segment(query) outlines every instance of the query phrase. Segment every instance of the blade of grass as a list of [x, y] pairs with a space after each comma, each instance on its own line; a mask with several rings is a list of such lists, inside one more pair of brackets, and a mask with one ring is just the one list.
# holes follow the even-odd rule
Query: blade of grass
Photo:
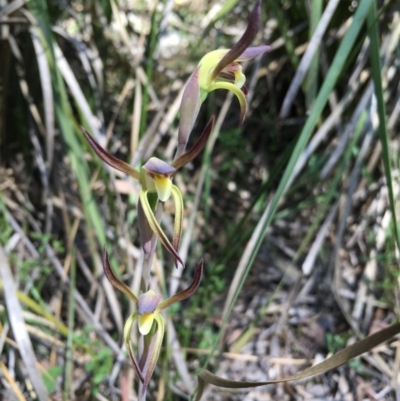
[[2, 247], [0, 245], [0, 272], [4, 285], [4, 296], [8, 314], [8, 318], [16, 341], [19, 347], [20, 353], [30, 380], [35, 391], [40, 401], [48, 401], [48, 394], [42, 379], [36, 366], [37, 362], [30, 338], [23, 318], [21, 306], [17, 296], [17, 289], [13, 277], [11, 269], [8, 263], [7, 257]]
[[297, 93], [310, 66], [313, 62], [314, 56], [317, 52], [325, 32], [339, 3], [339, 0], [330, 0], [311, 39], [306, 51], [303, 56], [298, 68], [297, 69], [294, 77], [284, 99], [279, 116], [281, 118], [286, 118]]
[[383, 162], [389, 195], [390, 210], [391, 210], [394, 227], [397, 249], [400, 250], [400, 225], [398, 224], [396, 206], [393, 185], [391, 164], [388, 135], [386, 120], [386, 109], [385, 105], [382, 81], [381, 70], [380, 51], [378, 27], [378, 16], [376, 3], [372, 1], [370, 12], [367, 19], [368, 27], [368, 32], [370, 40], [370, 57], [372, 70], [372, 74], [377, 102], [379, 121], [378, 131], [382, 149]]
[[[143, 110], [143, 106], [142, 91], [140, 81], [137, 77], [135, 83], [135, 92], [133, 109], [132, 118], [131, 139], [130, 148], [130, 154], [132, 158], [138, 149], [139, 138], [141, 123], [141, 110]], [[135, 75], [138, 76], [138, 74]]]
[[54, 103], [50, 71], [44, 48], [39, 38], [36, 25], [31, 25], [29, 29], [37, 60], [39, 69], [39, 73], [42, 90], [44, 109], [44, 117], [46, 132], [46, 147], [47, 171], [51, 170], [53, 160], [54, 148], [55, 124]]
[[9, 384], [15, 395], [19, 401], [27, 401], [17, 384], [4, 363], [0, 360], [0, 370], [2, 373], [5, 379]]
[[158, 35], [159, 31], [159, 25], [161, 16], [157, 9], [157, 5], [160, 0], [153, 0], [151, 24], [149, 39], [147, 46], [147, 59], [146, 78], [146, 82], [143, 89], [142, 104], [140, 123], [140, 134], [143, 135], [146, 129], [147, 123], [147, 113], [149, 94], [149, 87], [152, 80], [154, 61], [154, 54], [157, 44]]
[[73, 363], [72, 359], [73, 353], [73, 335], [74, 331], [75, 311], [75, 299], [76, 277], [76, 260], [75, 253], [72, 249], [72, 259], [70, 269], [70, 283], [69, 290], [68, 313], [68, 334], [66, 347], [65, 364], [64, 379], [63, 396], [63, 400], [67, 401], [74, 398], [74, 394], [72, 392], [72, 383]]
[[276, 18], [278, 22], [278, 27], [284, 40], [284, 44], [290, 60], [294, 69], [298, 67], [299, 63], [299, 59], [295, 52], [296, 47], [293, 41], [292, 37], [289, 33], [289, 29], [286, 22], [285, 16], [280, 3], [276, 0], [267, 0], [267, 4]]
[[[309, 110], [312, 106], [314, 101], [317, 94], [318, 88], [318, 82], [319, 60], [319, 52], [318, 49], [313, 57], [312, 57], [309, 68], [308, 73], [305, 80], [304, 86], [306, 94], [306, 105]], [[310, 43], [313, 38], [319, 22], [321, 19], [322, 12], [323, 2], [322, 0], [312, 0], [310, 7], [310, 26], [309, 30], [310, 36]]]

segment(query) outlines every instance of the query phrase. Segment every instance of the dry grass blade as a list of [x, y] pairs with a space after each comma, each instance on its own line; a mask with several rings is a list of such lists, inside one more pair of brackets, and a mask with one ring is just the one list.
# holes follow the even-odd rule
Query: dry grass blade
[[[104, 118], [101, 106], [101, 97], [103, 84], [102, 81], [102, 71], [103, 69], [99, 57], [95, 57], [94, 53], [83, 41], [70, 36], [62, 29], [54, 26], [53, 31], [57, 33], [71, 43], [75, 47], [83, 68], [85, 72], [94, 96], [93, 95], [97, 117], [103, 126], [104, 122]], [[96, 82], [99, 81], [99, 84]]]
[[18, 299], [17, 292], [10, 266], [9, 266], [6, 254], [0, 245], [0, 273], [2, 277], [4, 294], [8, 313], [8, 318], [16, 341], [19, 347], [20, 353], [32, 385], [40, 401], [48, 401], [48, 395], [47, 391], [36, 365], [37, 361], [22, 314], [22, 309]]
[[53, 162], [55, 127], [55, 121], [54, 104], [50, 70], [44, 47], [42, 45], [40, 38], [39, 39], [40, 32], [37, 26], [32, 25], [29, 29], [36, 55], [40, 76], [44, 107], [44, 117], [46, 132], [46, 155], [48, 172], [50, 170]]
[[325, 180], [332, 171], [337, 162], [340, 160], [347, 146], [351, 136], [355, 132], [355, 127], [362, 113], [364, 112], [371, 100], [371, 96], [373, 95], [373, 86], [371, 82], [366, 89], [361, 98], [349, 122], [345, 128], [338, 141], [338, 143], [335, 149], [321, 171], [320, 176], [321, 180]]
[[315, 263], [318, 254], [323, 244], [323, 242], [327, 234], [329, 229], [332, 222], [335, 217], [338, 210], [339, 203], [337, 202], [331, 209], [330, 213], [329, 213], [321, 227], [312, 246], [311, 247], [309, 252], [302, 265], [302, 269], [303, 273], [307, 276], [311, 273]]
[[100, 129], [99, 131], [98, 125], [84, 94], [67, 60], [64, 56], [59, 46], [55, 42], [54, 47], [55, 58], [57, 62], [57, 65], [62, 75], [73, 95], [77, 103], [81, 109], [84, 116], [90, 128], [93, 135], [98, 142], [102, 145], [104, 144], [104, 134]]
[[4, 377], [9, 384], [12, 390], [19, 401], [26, 401], [26, 399], [22, 393], [20, 389], [10, 373], [5, 364], [1, 361], [0, 362], [0, 369]]
[[24, 65], [24, 61], [20, 50], [14, 37], [11, 34], [9, 37], [9, 42], [11, 50], [17, 62], [16, 65], [16, 70], [19, 77], [19, 82], [21, 91], [27, 103], [33, 119], [39, 131], [44, 138], [46, 135], [46, 131], [39, 113], [37, 105], [33, 101], [28, 83], [26, 79], [26, 75]]
[[[77, 291], [74, 293], [77, 304], [83, 311], [82, 318], [94, 325], [99, 334], [114, 353], [119, 354], [119, 348], [116, 343], [99, 322], [87, 303], [84, 297]], [[48, 243], [45, 246], [46, 255], [54, 267], [57, 274], [67, 285], [70, 281], [65, 278], [64, 269], [53, 248]], [[28, 248], [33, 250], [33, 253], [39, 257], [35, 248], [30, 240], [25, 235], [22, 229], [10, 213], [6, 212], [5, 214], [7, 219], [10, 223], [14, 230], [21, 234], [25, 243]], [[31, 218], [29, 220], [36, 232], [41, 234], [40, 228], [37, 222]]]
[[130, 147], [130, 151], [131, 157], [135, 154], [138, 148], [140, 128], [141, 124], [141, 120], [142, 98], [142, 91], [140, 82], [138, 78], [138, 73], [136, 74], [135, 89], [135, 95], [132, 116], [131, 141]]
[[274, 384], [293, 381], [308, 378], [328, 371], [336, 368], [344, 364], [350, 360], [370, 350], [380, 344], [392, 338], [400, 332], [400, 323], [396, 323], [391, 326], [361, 340], [343, 349], [324, 361], [316, 365], [302, 371], [294, 375], [280, 379], [270, 380], [262, 382], [243, 382], [224, 379], [217, 376], [206, 370], [201, 372], [199, 376], [199, 391], [195, 401], [199, 401], [203, 392], [205, 383], [207, 383], [226, 388], [247, 388], [256, 387], [269, 384]]
[[358, 154], [355, 165], [350, 174], [346, 197], [345, 203], [341, 212], [340, 220], [337, 231], [335, 246], [331, 258], [331, 266], [334, 265], [334, 270], [333, 291], [336, 299], [341, 309], [349, 324], [357, 335], [361, 338], [361, 333], [357, 324], [352, 317], [350, 313], [343, 303], [338, 290], [340, 286], [340, 265], [338, 262], [338, 254], [342, 244], [346, 226], [347, 219], [350, 213], [352, 205], [352, 197], [358, 185], [362, 163], [368, 152], [378, 123], [378, 120], [376, 112], [376, 102], [374, 96], [372, 103], [371, 101], [370, 113], [368, 124], [361, 148]]
[[294, 77], [284, 100], [279, 116], [281, 118], [287, 117], [291, 106], [300, 87], [306, 75], [315, 54], [317, 52], [322, 40], [324, 34], [328, 26], [339, 3], [339, 0], [330, 0], [322, 16], [303, 57], [297, 69]]

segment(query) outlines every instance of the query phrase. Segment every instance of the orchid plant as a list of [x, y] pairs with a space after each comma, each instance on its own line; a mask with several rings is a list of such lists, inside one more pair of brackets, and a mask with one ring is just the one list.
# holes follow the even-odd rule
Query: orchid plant
[[[245, 78], [239, 62], [250, 59], [262, 54], [268, 50], [269, 46], [249, 47], [257, 32], [260, 24], [261, 2], [257, 0], [245, 32], [231, 50], [223, 49], [212, 51], [204, 56], [185, 87], [181, 103], [177, 153], [174, 161], [169, 163], [152, 156], [139, 170], [112, 155], [99, 145], [85, 129], [81, 127], [86, 140], [97, 155], [103, 162], [135, 179], [141, 186], [138, 203], [138, 222], [142, 248], [145, 255], [151, 256], [151, 243], [155, 235], [173, 257], [176, 265], [184, 263], [178, 253], [182, 230], [183, 202], [181, 193], [177, 186], [173, 184], [172, 179], [177, 170], [193, 160], [203, 149], [213, 128], [214, 117], [209, 121], [196, 143], [186, 152], [186, 147], [201, 105], [209, 93], [217, 89], [223, 89], [233, 92], [239, 100], [241, 110], [240, 124], [243, 123], [247, 108]], [[159, 356], [164, 335], [165, 327], [162, 311], [173, 304], [189, 297], [198, 289], [203, 273], [203, 260], [197, 266], [192, 284], [186, 289], [164, 300], [152, 289], [147, 289], [147, 280], [139, 297], [125, 284], [118, 279], [111, 268], [107, 252], [103, 251], [103, 266], [105, 274], [109, 281], [132, 300], [138, 309], [127, 320], [124, 327], [124, 342], [141, 386], [139, 400], [145, 400], [147, 389]], [[172, 197], [175, 208], [174, 226], [172, 244], [162, 229], [155, 214], [157, 204], [165, 202]], [[136, 359], [132, 350], [131, 333], [133, 325], [136, 321], [139, 332], [143, 339], [144, 346], [140, 358]]]
[[[192, 284], [186, 289], [181, 291], [167, 299], [163, 300], [155, 291], [150, 290], [138, 296], [133, 293], [128, 286], [119, 280], [113, 272], [110, 266], [107, 252], [104, 249], [103, 258], [103, 265], [106, 276], [111, 283], [131, 299], [137, 307], [137, 311], [132, 314], [126, 321], [124, 329], [124, 341], [135, 371], [142, 385], [140, 398], [144, 398], [147, 390], [148, 385], [155, 368], [160, 352], [165, 329], [164, 321], [161, 312], [168, 307], [189, 297], [196, 291], [200, 284], [203, 272], [203, 263], [202, 259], [196, 269]], [[137, 320], [140, 334], [144, 337], [144, 349], [138, 363], [133, 353], [131, 339], [131, 332], [133, 324]]]
[[184, 152], [188, 138], [192, 130], [200, 109], [201, 104], [207, 97], [208, 93], [218, 89], [224, 89], [232, 92], [237, 98], [239, 102], [241, 111], [240, 116], [240, 126], [243, 123], [246, 113], [247, 108], [245, 79], [240, 62], [246, 61], [261, 55], [270, 49], [270, 46], [264, 45], [256, 47], [249, 47], [256, 35], [260, 26], [261, 14], [261, 1], [257, 0], [249, 19], [248, 25], [244, 33], [237, 43], [230, 49], [220, 49], [212, 51], [206, 54], [200, 61], [197, 68], [190, 78], [184, 90], [180, 110], [181, 117], [179, 127], [177, 156]]
[[[136, 180], [141, 184], [141, 189], [139, 194], [138, 217], [140, 222], [146, 221], [151, 230], [160, 240], [165, 247], [173, 256], [175, 260], [175, 264], [179, 263], [184, 264], [178, 253], [182, 227], [183, 205], [182, 195], [178, 187], [173, 184], [171, 179], [174, 173], [180, 168], [192, 161], [203, 149], [212, 130], [214, 118], [212, 117], [199, 138], [192, 148], [169, 164], [155, 157], [150, 158], [143, 166], [140, 171], [112, 155], [99, 145], [83, 127], [80, 127], [86, 139], [96, 154], [108, 165], [122, 172], [127, 174]], [[172, 196], [175, 206], [174, 232], [172, 244], [160, 226], [154, 214], [154, 209], [158, 201], [165, 202]], [[148, 244], [151, 238], [146, 227], [139, 223], [142, 239], [142, 246], [145, 252], [148, 252]], [[156, 198], [149, 199], [149, 194], [156, 194]]]

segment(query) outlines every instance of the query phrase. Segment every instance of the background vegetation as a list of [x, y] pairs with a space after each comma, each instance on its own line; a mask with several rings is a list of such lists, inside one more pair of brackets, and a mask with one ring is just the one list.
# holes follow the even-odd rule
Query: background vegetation
[[[263, 0], [263, 25], [256, 44], [271, 44], [271, 52], [246, 66], [249, 109], [244, 125], [238, 129], [239, 104], [231, 95], [219, 90], [208, 97], [191, 140], [201, 132], [212, 111], [217, 110], [215, 128], [204, 155], [174, 177], [185, 198], [184, 236], [180, 253], [187, 262], [186, 271], [176, 270], [170, 257], [159, 250], [152, 285], [165, 295], [189, 283], [200, 256], [205, 256], [205, 277], [196, 295], [168, 312], [168, 331], [160, 360], [148, 392], [150, 400], [187, 400], [194, 392], [198, 370], [203, 366], [233, 380], [262, 380], [289, 375], [354, 341], [395, 321], [399, 311], [399, 227], [396, 218], [399, 208], [399, 160], [398, 117], [400, 105], [399, 68], [400, 5], [398, 1]], [[136, 165], [155, 155], [171, 161], [177, 141], [177, 117], [182, 87], [204, 53], [220, 47], [229, 48], [244, 31], [252, 4], [246, 1], [98, 0], [82, 2], [1, 0], [0, 4], [0, 351], [0, 398], [6, 400], [54, 399], [75, 400], [134, 400], [133, 373], [121, 344], [123, 323], [134, 307], [103, 278], [100, 254], [106, 243], [114, 270], [136, 290], [142, 262], [136, 225], [137, 189], [135, 183], [105, 167], [92, 153], [78, 129], [83, 124], [108, 151]], [[229, 393], [211, 387], [203, 399], [222, 400], [316, 399], [377, 400], [400, 400], [399, 366], [400, 349], [398, 341], [386, 345], [329, 374], [304, 382]], [[172, 233], [171, 216], [167, 205], [163, 226]]]

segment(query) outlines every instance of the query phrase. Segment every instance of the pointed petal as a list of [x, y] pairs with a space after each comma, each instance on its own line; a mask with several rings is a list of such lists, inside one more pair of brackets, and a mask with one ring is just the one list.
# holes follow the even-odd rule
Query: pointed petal
[[213, 115], [210, 120], [204, 129], [201, 135], [198, 140], [193, 146], [192, 148], [182, 155], [175, 160], [172, 165], [177, 170], [191, 161], [198, 156], [198, 154], [202, 151], [205, 146], [212, 131], [213, 126], [215, 117]]
[[138, 320], [138, 326], [140, 334], [144, 336], [148, 334], [149, 334], [153, 324], [155, 315], [154, 313], [148, 313], [141, 315], [139, 313]]
[[172, 194], [174, 199], [175, 209], [174, 229], [173, 244], [174, 249], [175, 249], [178, 253], [181, 236], [182, 227], [183, 209], [183, 201], [181, 193], [179, 189], [174, 184], [172, 187]]
[[224, 68], [228, 65], [236, 60], [249, 46], [255, 37], [259, 28], [260, 24], [261, 16], [261, 0], [257, 0], [250, 16], [247, 28], [242, 36], [236, 44], [232, 48], [220, 61], [215, 68], [212, 74], [211, 78], [212, 82]]
[[154, 233], [165, 247], [173, 256], [175, 260], [175, 265], [177, 260], [184, 267], [184, 263], [172, 245], [159, 225], [155, 217], [153, 212], [150, 207], [147, 196], [147, 191], [141, 189], [139, 194], [140, 200], [142, 204], [143, 210], [150, 227]]
[[146, 363], [143, 369], [144, 379], [143, 384], [143, 388], [141, 396], [146, 392], [147, 387], [154, 372], [159, 356], [161, 349], [164, 334], [165, 330], [164, 321], [162, 315], [159, 313], [155, 313], [155, 319], [158, 326], [157, 331], [155, 335], [155, 341], [151, 343], [149, 351], [149, 355], [146, 361]]
[[182, 96], [180, 111], [180, 117], [178, 139], [178, 149], [177, 153], [179, 157], [184, 152], [199, 111], [201, 104], [199, 81], [199, 68], [198, 66], [187, 83]]
[[210, 92], [217, 89], [225, 89], [231, 91], [235, 94], [238, 99], [240, 106], [241, 110], [240, 123], [239, 125], [242, 125], [246, 114], [247, 108], [247, 103], [246, 98], [242, 90], [235, 85], [231, 83], [227, 82], [217, 82], [213, 84], [212, 83], [210, 90]]
[[144, 382], [144, 378], [141, 370], [140, 369], [132, 350], [130, 336], [133, 323], [137, 318], [139, 313], [135, 312], [128, 319], [125, 324], [124, 329], [124, 339], [125, 345], [133, 365], [135, 371], [139, 379], [142, 383]]
[[271, 46], [265, 45], [260, 45], [262, 46], [251, 47], [247, 48], [237, 59], [237, 61], [243, 61], [251, 59], [256, 57], [266, 52], [271, 49]]
[[151, 251], [151, 241], [153, 234], [148, 223], [146, 219], [140, 199], [138, 201], [138, 207], [137, 211], [138, 215], [138, 223], [140, 238], [141, 245], [144, 253], [145, 255], [149, 255]]
[[130, 289], [126, 284], [122, 282], [117, 278], [112, 270], [110, 265], [109, 262], [108, 254], [105, 248], [104, 247], [103, 254], [103, 267], [105, 275], [112, 285], [128, 296], [133, 302], [138, 303], [138, 298]]
[[94, 151], [99, 157], [104, 162], [110, 166], [122, 172], [131, 176], [139, 181], [140, 179], [140, 175], [139, 171], [134, 168], [127, 163], [117, 158], [109, 153], [97, 143], [83, 127], [80, 127], [86, 139]]
[[201, 260], [196, 269], [195, 274], [193, 281], [190, 286], [186, 289], [159, 303], [157, 310], [161, 311], [166, 308], [177, 302], [179, 302], [189, 297], [196, 291], [200, 284], [202, 278], [203, 270], [203, 260]]

